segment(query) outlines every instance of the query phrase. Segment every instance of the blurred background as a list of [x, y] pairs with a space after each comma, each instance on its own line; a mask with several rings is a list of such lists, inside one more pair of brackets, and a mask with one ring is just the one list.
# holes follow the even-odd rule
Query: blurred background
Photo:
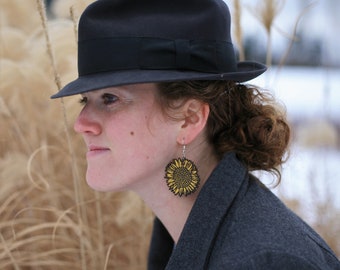
[[[335, 0], [314, 1], [310, 0], [293, 1], [288, 0], [266, 1], [228, 1], [224, 1], [230, 6], [231, 12], [239, 18], [239, 22], [235, 22], [233, 28], [234, 40], [238, 40], [239, 31], [236, 27], [239, 23], [242, 32], [241, 45], [245, 59], [255, 60], [266, 63], [269, 67], [267, 74], [250, 82], [268, 88], [286, 107], [293, 131], [293, 136], [291, 155], [282, 171], [282, 184], [274, 190], [281, 196], [294, 202], [298, 202], [304, 217], [310, 222], [315, 223], [322, 222], [311, 205], [319, 204], [325, 207], [329, 204], [334, 204], [339, 210], [340, 206], [340, 154], [339, 150], [340, 142], [340, 56], [339, 52], [340, 32], [340, 19], [337, 15], [340, 11], [340, 2]], [[337, 211], [333, 218], [340, 220], [340, 215]]]
[[[76, 77], [76, 42], [77, 22], [82, 10], [93, 0], [0, 0], [0, 237], [0, 269], [146, 269], [146, 257], [153, 217], [152, 212], [132, 193], [109, 194], [95, 192], [87, 187], [84, 178], [85, 166], [83, 141], [73, 132], [72, 123], [80, 109], [77, 97], [52, 101], [48, 97]], [[334, 0], [225, 0], [231, 10], [233, 39], [239, 58], [259, 61], [268, 64], [268, 72], [251, 82], [267, 89], [285, 105], [293, 133], [290, 157], [283, 167], [281, 184], [275, 188], [272, 176], [259, 172], [254, 172], [292, 209], [320, 233], [340, 258], [340, 56], [339, 52], [340, 36], [340, 1]]]
[[[251, 82], [270, 90], [286, 107], [288, 117], [292, 126], [293, 136], [290, 157], [282, 169], [282, 181], [280, 185], [272, 190], [329, 241], [333, 243], [333, 248], [339, 252], [339, 240], [333, 241], [335, 235], [339, 235], [340, 231], [340, 82], [340, 56], [339, 52], [340, 32], [340, 2], [335, 0], [314, 1], [310, 0], [299, 0], [253, 1], [249, 0], [237, 1], [225, 0], [234, 16], [233, 36], [238, 46], [240, 56], [250, 60], [255, 60], [266, 63], [269, 68], [267, 73]], [[272, 180], [270, 176], [258, 173], [270, 187]]]

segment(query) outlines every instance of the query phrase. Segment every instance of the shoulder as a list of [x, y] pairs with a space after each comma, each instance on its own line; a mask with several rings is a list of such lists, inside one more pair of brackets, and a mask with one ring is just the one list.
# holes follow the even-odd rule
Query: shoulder
[[253, 254], [247, 257], [241, 262], [236, 263], [233, 267], [234, 270], [242, 270], [246, 269], [251, 270], [255, 270], [259, 269], [264, 270], [270, 270], [274, 269], [283, 270], [321, 270], [332, 269], [325, 266], [327, 265], [321, 266], [316, 265], [305, 259], [290, 253], [278, 251], [263, 251], [256, 254]]
[[[234, 265], [232, 269], [323, 269], [327, 269], [327, 265], [332, 265], [338, 268], [329, 268], [332, 269], [340, 269], [340, 264], [334, 254], [318, 234], [290, 210], [273, 194], [269, 190], [257, 183], [256, 179], [251, 179], [246, 190], [246, 191], [236, 199], [231, 210], [226, 216], [220, 227], [212, 254], [216, 261], [225, 265]], [[240, 264], [240, 268], [235, 266]]]

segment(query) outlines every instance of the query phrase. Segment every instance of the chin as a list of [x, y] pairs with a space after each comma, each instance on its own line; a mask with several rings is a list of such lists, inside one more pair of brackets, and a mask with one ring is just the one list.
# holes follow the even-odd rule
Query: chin
[[88, 172], [87, 171], [86, 177], [86, 181], [88, 186], [92, 189], [96, 191], [103, 192], [119, 192], [124, 190], [120, 187], [119, 187], [112, 185], [116, 182], [112, 179], [106, 179], [97, 175], [93, 175]]
[[96, 191], [104, 192], [109, 191], [107, 187], [106, 181], [102, 181], [104, 180], [103, 177], [93, 175], [93, 174], [88, 171], [87, 170], [86, 179], [87, 185], [92, 189]]

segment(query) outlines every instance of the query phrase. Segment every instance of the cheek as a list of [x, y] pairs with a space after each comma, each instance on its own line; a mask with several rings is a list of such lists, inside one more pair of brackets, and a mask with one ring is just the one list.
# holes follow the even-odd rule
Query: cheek
[[159, 121], [158, 119], [150, 119], [150, 121], [146, 121], [142, 123], [138, 123], [135, 128], [131, 129], [127, 132], [126, 141], [126, 147], [132, 152], [134, 157], [149, 162], [158, 162], [163, 156], [167, 157], [173, 154], [168, 152], [175, 151], [176, 145], [176, 135], [175, 128], [163, 121]]
[[115, 153], [115, 158], [124, 158], [127, 163], [130, 164], [135, 161], [139, 162], [144, 161], [152, 162], [156, 159], [161, 159], [163, 155], [167, 160], [170, 156], [172, 159], [177, 145], [176, 141], [177, 137], [179, 124], [173, 121], [168, 120], [158, 111], [151, 107], [149, 110], [144, 110], [144, 114], [141, 109], [139, 110], [129, 111], [129, 113], [122, 115], [118, 115], [114, 119], [110, 119], [107, 123], [107, 132], [106, 137], [113, 149], [118, 150]]

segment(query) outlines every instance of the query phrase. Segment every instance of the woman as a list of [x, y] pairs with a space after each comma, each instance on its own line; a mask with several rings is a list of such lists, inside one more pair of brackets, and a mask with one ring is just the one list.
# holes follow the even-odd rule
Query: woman
[[88, 165], [86, 178], [89, 185], [96, 190], [105, 191], [132, 190], [139, 194], [156, 215], [149, 256], [148, 269], [340, 269], [340, 265], [334, 254], [319, 236], [288, 209], [248, 171], [255, 170], [271, 171], [281, 178], [277, 168], [283, 162], [290, 136], [290, 130], [283, 114], [268, 95], [256, 88], [241, 84], [263, 73], [266, 68], [261, 64], [253, 62], [236, 62], [230, 35], [230, 15], [227, 7], [222, 0], [177, 0], [165, 1], [99, 0], [86, 9], [79, 22], [78, 64], [79, 78], [64, 87], [54, 98], [82, 94], [81, 103], [85, 105], [74, 125], [76, 131], [82, 135], [88, 147], [87, 159]]

